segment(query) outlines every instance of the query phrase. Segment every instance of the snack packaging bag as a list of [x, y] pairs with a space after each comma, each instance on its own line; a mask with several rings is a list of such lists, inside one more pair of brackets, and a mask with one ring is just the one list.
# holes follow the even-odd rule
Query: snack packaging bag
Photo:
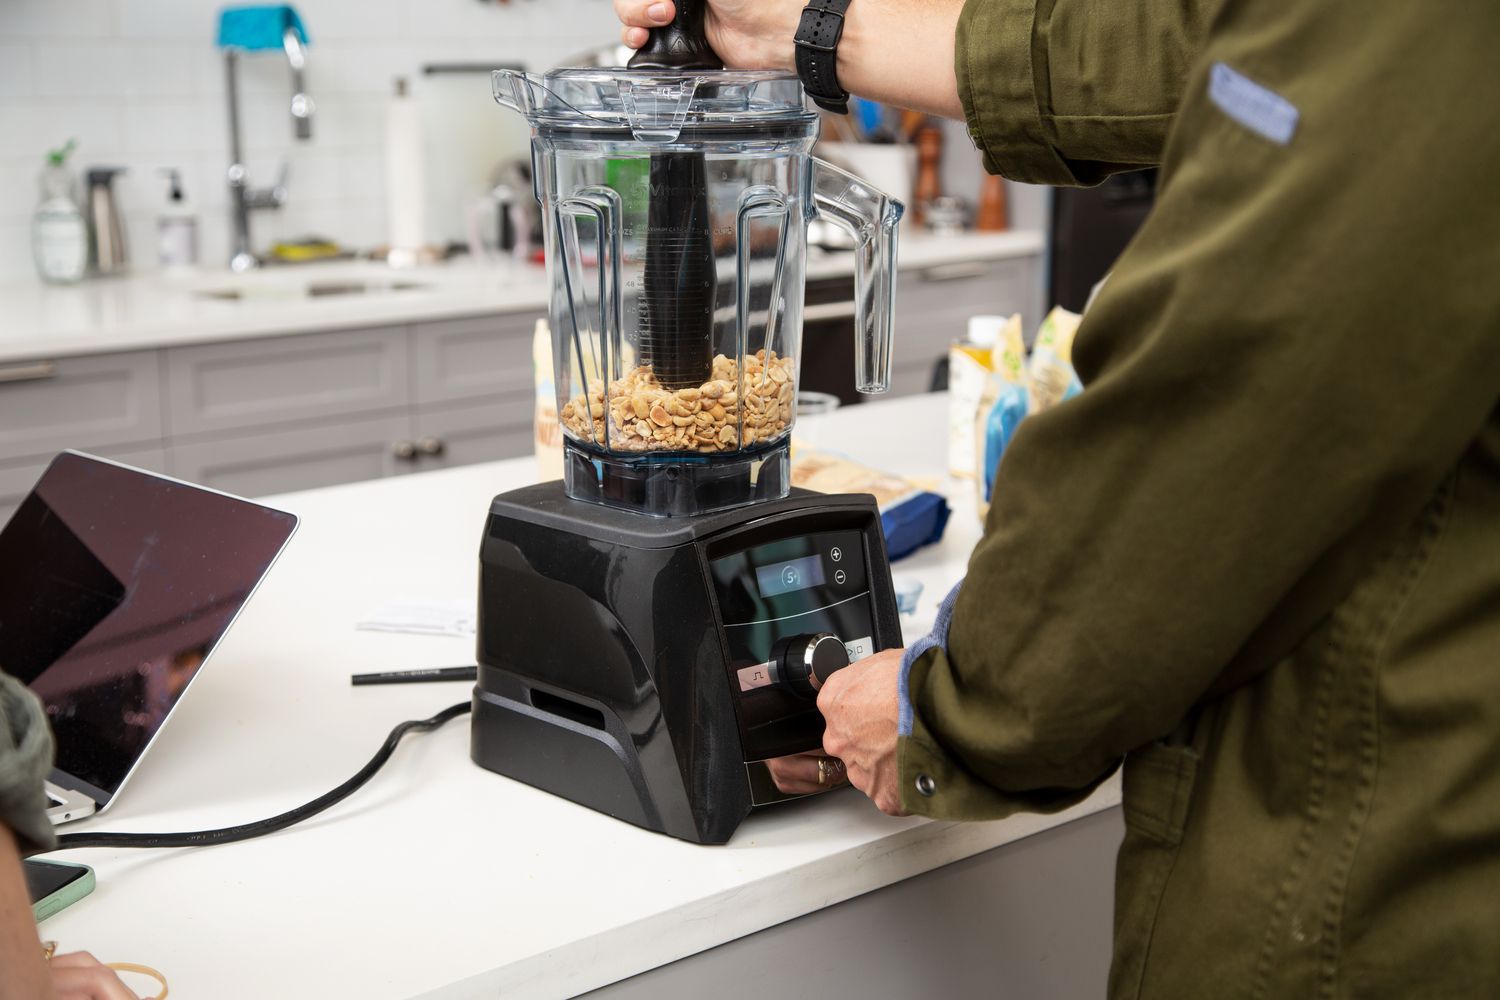
[[976, 457], [977, 511], [982, 521], [986, 516], [993, 496], [999, 464], [1022, 419], [1082, 392], [1082, 385], [1071, 363], [1071, 346], [1082, 317], [1057, 307], [1043, 321], [1028, 363], [1022, 346], [1018, 346], [1007, 333], [1004, 346], [996, 350], [997, 383], [999, 387], [992, 402], [981, 410], [982, 423], [976, 435], [980, 452]]
[[1053, 309], [1043, 322], [1034, 345], [1028, 368], [1028, 415], [1037, 413], [1081, 391], [1081, 385], [1071, 363], [1071, 347], [1082, 316], [1057, 307]]
[[824, 493], [868, 493], [874, 496], [879, 510], [889, 559], [893, 561], [940, 540], [951, 512], [947, 500], [941, 495], [922, 488], [917, 482], [869, 468], [837, 454], [804, 450], [793, 455], [791, 485]]
[[[1020, 314], [1015, 314], [1007, 322], [992, 353], [992, 370], [975, 416], [975, 478], [976, 494], [982, 518], [992, 489], [995, 466], [1016, 425], [1026, 413], [1026, 354]], [[1003, 424], [996, 424], [997, 414], [1005, 414]]]

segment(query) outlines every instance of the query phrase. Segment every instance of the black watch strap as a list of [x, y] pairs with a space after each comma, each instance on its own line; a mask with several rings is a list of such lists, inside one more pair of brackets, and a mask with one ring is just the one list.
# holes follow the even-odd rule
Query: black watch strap
[[802, 12], [794, 39], [796, 69], [806, 92], [818, 107], [836, 113], [847, 114], [849, 94], [840, 85], [837, 78], [837, 46], [842, 34], [845, 14], [851, 0], [810, 0]]

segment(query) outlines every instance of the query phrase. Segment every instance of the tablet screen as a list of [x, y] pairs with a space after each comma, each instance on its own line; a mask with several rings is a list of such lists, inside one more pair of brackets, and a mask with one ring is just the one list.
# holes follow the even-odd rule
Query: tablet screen
[[263, 577], [295, 528], [295, 516], [254, 503], [75, 453], [64, 453], [55, 460], [0, 533], [0, 667], [26, 682], [44, 703], [57, 741], [56, 770], [112, 797], [160, 728], [169, 712]]

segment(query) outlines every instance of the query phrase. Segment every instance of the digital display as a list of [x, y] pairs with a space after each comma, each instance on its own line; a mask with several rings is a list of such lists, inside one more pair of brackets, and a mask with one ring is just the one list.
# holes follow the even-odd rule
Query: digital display
[[821, 557], [813, 555], [774, 564], [757, 567], [755, 571], [759, 589], [763, 597], [771, 597], [825, 584], [825, 578]]

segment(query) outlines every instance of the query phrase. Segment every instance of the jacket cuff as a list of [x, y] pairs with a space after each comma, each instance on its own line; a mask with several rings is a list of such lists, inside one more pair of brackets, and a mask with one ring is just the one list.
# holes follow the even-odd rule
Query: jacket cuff
[[983, 157], [985, 170], [1019, 182], [1056, 185], [1077, 185], [1079, 180], [1055, 148], [1050, 132], [1043, 124], [1036, 87], [1035, 48], [1036, 0], [968, 0], [960, 17], [955, 48], [955, 71], [969, 134]]
[[12, 829], [23, 855], [53, 849], [57, 837], [48, 817], [44, 781], [52, 766], [54, 745], [49, 725], [41, 703], [31, 691], [14, 678], [0, 674], [0, 822]]
[[[1113, 771], [1114, 767], [1083, 788], [1058, 788], [1008, 792], [992, 786], [964, 766], [962, 761], [948, 752], [918, 710], [911, 709], [911, 729], [898, 738], [898, 763], [902, 808], [909, 813], [944, 820], [998, 820], [1023, 811], [1045, 813], [1059, 812], [1087, 798]], [[941, 646], [934, 645], [911, 662], [909, 671], [902, 670], [903, 711], [908, 710], [907, 691], [919, 692], [935, 662], [947, 655]]]

